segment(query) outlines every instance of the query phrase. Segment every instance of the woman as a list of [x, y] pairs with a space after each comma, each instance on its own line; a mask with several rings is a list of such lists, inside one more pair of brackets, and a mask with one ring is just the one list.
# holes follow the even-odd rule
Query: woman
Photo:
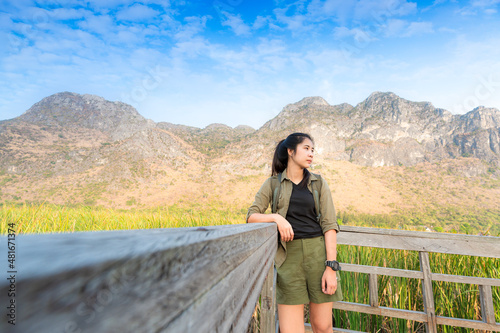
[[[337, 282], [339, 266], [336, 260], [336, 235], [339, 230], [330, 191], [326, 181], [320, 176], [307, 171], [313, 161], [314, 145], [312, 138], [306, 133], [293, 133], [284, 140], [280, 141], [275, 150], [272, 166], [272, 176], [264, 182], [247, 214], [247, 223], [264, 222], [277, 223], [280, 239], [275, 259], [277, 270], [277, 292], [278, 314], [281, 333], [304, 332], [304, 304], [309, 304], [311, 325], [315, 333], [332, 331], [332, 302], [343, 299], [340, 286]], [[271, 214], [264, 214], [270, 204], [277, 206]]]

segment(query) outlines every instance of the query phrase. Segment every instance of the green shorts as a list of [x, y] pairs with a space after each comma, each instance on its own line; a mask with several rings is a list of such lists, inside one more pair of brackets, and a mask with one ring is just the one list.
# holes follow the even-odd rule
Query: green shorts
[[293, 305], [313, 303], [323, 303], [343, 300], [340, 282], [340, 274], [337, 272], [338, 287], [334, 295], [327, 295], [322, 292], [321, 280], [325, 269], [326, 252], [324, 236], [313, 238], [294, 240], [286, 243], [286, 259], [282, 265], [277, 269], [277, 304]]

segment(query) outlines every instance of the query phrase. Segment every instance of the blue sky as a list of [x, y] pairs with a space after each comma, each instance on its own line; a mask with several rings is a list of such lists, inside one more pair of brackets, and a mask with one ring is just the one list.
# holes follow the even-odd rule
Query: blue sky
[[122, 101], [133, 105], [145, 118], [205, 128], [209, 123], [223, 123], [233, 127], [242, 124], [258, 128], [281, 111], [285, 105], [309, 96], [321, 96], [333, 105], [345, 102], [355, 105], [375, 91], [391, 91], [404, 98], [415, 101], [428, 101], [455, 114], [462, 114], [479, 105], [500, 108], [500, 0], [472, 0], [468, 1], [344, 0], [262, 1], [256, 0], [172, 1], [149, 0], [137, 1], [113, 0], [9, 0], [0, 2], [0, 100], [0, 120], [17, 117], [42, 98], [61, 91], [95, 94], [113, 101]]

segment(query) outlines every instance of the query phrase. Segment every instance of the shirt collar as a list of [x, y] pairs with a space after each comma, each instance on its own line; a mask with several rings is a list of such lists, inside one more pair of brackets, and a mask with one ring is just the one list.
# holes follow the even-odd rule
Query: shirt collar
[[[308, 172], [310, 174], [309, 179], [309, 183], [310, 185], [311, 181], [318, 180], [318, 178], [312, 173], [307, 169], [305, 169], [305, 172]], [[288, 178], [286, 171], [287, 171], [286, 167], [282, 175], [281, 182], [283, 182], [285, 178], [291, 181], [289, 177]]]

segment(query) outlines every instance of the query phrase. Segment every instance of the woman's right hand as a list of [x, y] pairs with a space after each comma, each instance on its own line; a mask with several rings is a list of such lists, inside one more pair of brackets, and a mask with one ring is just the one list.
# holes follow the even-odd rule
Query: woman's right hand
[[291, 241], [292, 241], [294, 237], [294, 233], [291, 225], [285, 218], [278, 214], [276, 214], [275, 221], [277, 224], [278, 230], [280, 234], [282, 240], [286, 242]]

